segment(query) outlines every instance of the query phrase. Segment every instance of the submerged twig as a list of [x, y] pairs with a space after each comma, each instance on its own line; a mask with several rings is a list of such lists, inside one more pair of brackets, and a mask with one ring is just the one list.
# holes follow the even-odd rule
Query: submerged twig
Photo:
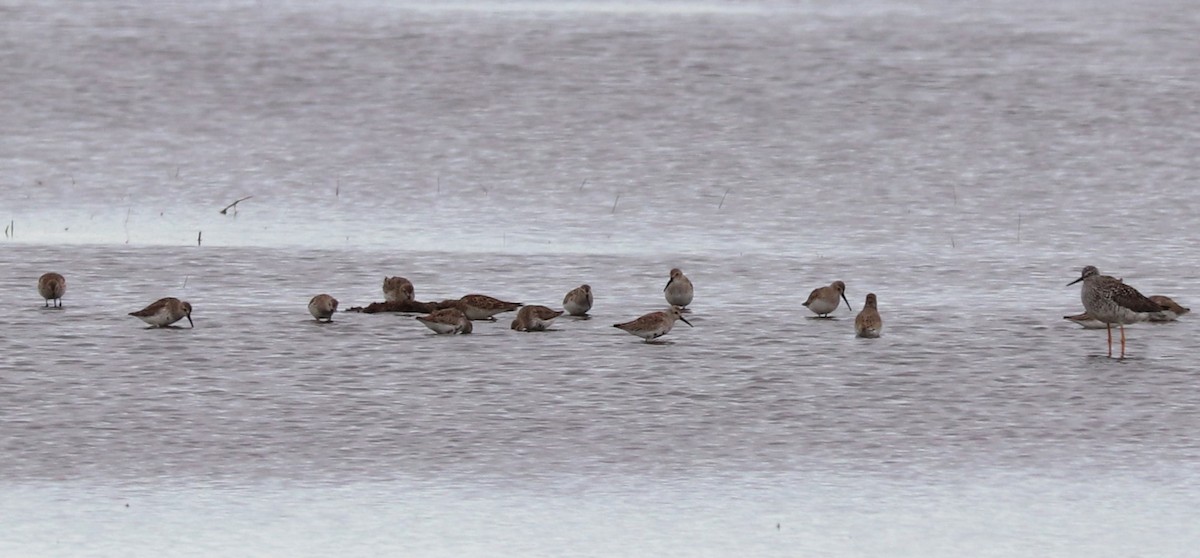
[[584, 187], [588, 181], [588, 179], [584, 178], [586, 179], [583, 179], [579, 187], [579, 191], [582, 191]]
[[731, 189], [732, 188], [727, 188], [727, 189], [722, 197], [718, 207], [719, 211], [723, 206], [723, 204], [727, 196]]
[[615, 214], [615, 210], [622, 194], [618, 193], [614, 201], [610, 214]]
[[232, 207], [236, 216], [236, 206], [241, 202], [252, 198], [253, 196], [252, 194], [251, 196], [247, 196], [237, 200], [228, 205], [219, 212], [221, 214], [227, 214], [227, 211]]

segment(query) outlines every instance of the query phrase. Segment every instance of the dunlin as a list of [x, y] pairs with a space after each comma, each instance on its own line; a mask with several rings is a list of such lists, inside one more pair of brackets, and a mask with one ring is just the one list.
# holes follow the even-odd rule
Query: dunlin
[[586, 316], [593, 304], [593, 294], [589, 285], [584, 284], [567, 293], [563, 300], [563, 308], [570, 316]]
[[458, 299], [457, 307], [471, 320], [495, 320], [494, 315], [500, 313], [514, 310], [520, 307], [522, 303], [505, 302], [489, 296], [480, 294], [469, 294]]
[[880, 336], [883, 325], [883, 323], [877, 308], [877, 296], [873, 293], [866, 294], [865, 306], [856, 317], [855, 322], [855, 330], [858, 337], [869, 338], [876, 338]]
[[672, 328], [676, 320], [681, 320], [691, 326], [693, 325], [683, 316], [680, 307], [672, 306], [665, 311], [654, 312], [646, 314], [632, 321], [616, 324], [612, 326], [642, 338], [648, 343], [668, 333]]
[[518, 312], [517, 318], [512, 321], [511, 329], [528, 332], [545, 331], [555, 319], [565, 313], [561, 310], [553, 310], [547, 307], [538, 305], [528, 305], [521, 308]]
[[1161, 295], [1153, 295], [1148, 298], [1163, 308], [1163, 312], [1150, 315], [1150, 321], [1155, 322], [1172, 321], [1185, 314], [1189, 313], [1191, 309], [1181, 306], [1169, 297]]
[[1106, 329], [1109, 325], [1094, 318], [1086, 312], [1084, 312], [1079, 314], [1067, 316], [1063, 316], [1063, 319], [1067, 320], [1079, 325], [1085, 329]]
[[1082, 281], [1081, 300], [1086, 311], [1093, 318], [1105, 323], [1108, 336], [1108, 356], [1112, 357], [1112, 345], [1111, 324], [1118, 324], [1121, 334], [1121, 358], [1124, 358], [1126, 341], [1124, 325], [1147, 320], [1150, 314], [1162, 311], [1162, 307], [1142, 294], [1134, 288], [1111, 276], [1101, 275], [1097, 268], [1089, 265], [1082, 268], [1081, 277], [1071, 282], [1068, 286]]
[[835, 310], [840, 304], [840, 299], [845, 301], [848, 309], [852, 311], [849, 303], [845, 296], [845, 284], [841, 281], [835, 281], [827, 286], [818, 288], [813, 290], [806, 301], [802, 304], [819, 317], [826, 317]]
[[670, 271], [670, 277], [668, 282], [664, 288], [665, 298], [670, 305], [683, 308], [690, 304], [693, 300], [694, 296], [694, 290], [691, 281], [684, 275], [680, 269], [675, 268]]
[[332, 317], [337, 310], [338, 306], [338, 300], [327, 294], [318, 294], [312, 298], [308, 304], [308, 309], [311, 315], [319, 322], [324, 321], [328, 323], [332, 323]]
[[141, 310], [129, 313], [129, 315], [137, 317], [146, 323], [156, 327], [166, 327], [186, 317], [190, 326], [195, 327], [191, 317], [192, 307], [190, 303], [171, 297], [166, 297], [158, 300]]
[[66, 283], [65, 279], [61, 274], [51, 272], [40, 275], [37, 286], [39, 294], [45, 299], [45, 307], [49, 307], [51, 301], [55, 301], [55, 307], [61, 307], [61, 297], [65, 294], [66, 288]]
[[446, 308], [434, 312], [426, 316], [416, 317], [416, 319], [433, 331], [438, 334], [468, 334], [472, 333], [473, 328], [471, 320], [458, 308]]
[[396, 276], [394, 277], [388, 277], [384, 279], [382, 289], [385, 296], [385, 300], [389, 302], [404, 302], [414, 300], [414, 288], [412, 283], [407, 278]]

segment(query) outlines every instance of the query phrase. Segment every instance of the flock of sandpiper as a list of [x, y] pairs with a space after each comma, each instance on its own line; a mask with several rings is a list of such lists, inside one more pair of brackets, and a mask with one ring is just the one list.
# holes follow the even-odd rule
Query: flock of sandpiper
[[[1147, 297], [1122, 280], [1101, 274], [1095, 266], [1085, 266], [1080, 277], [1067, 285], [1083, 282], [1080, 297], [1086, 312], [1063, 317], [1086, 328], [1105, 328], [1108, 332], [1108, 356], [1112, 355], [1112, 325], [1117, 324], [1120, 330], [1121, 356], [1125, 353], [1124, 325], [1145, 321], [1172, 321], [1191, 310], [1162, 295]], [[566, 314], [586, 318], [594, 303], [590, 285], [584, 284], [568, 292], [562, 302], [563, 311], [544, 306], [507, 302], [483, 294], [470, 294], [455, 300], [443, 301], [442, 307], [416, 319], [438, 334], [467, 334], [473, 331], [472, 321], [493, 320], [497, 313], [519, 310], [511, 325], [512, 329], [526, 332], [545, 331], [557, 317]], [[669, 306], [665, 311], [652, 312], [627, 322], [613, 324], [617, 328], [642, 338], [648, 343], [670, 332], [677, 320], [692, 325], [683, 315], [694, 298], [694, 286], [679, 268], [672, 269], [663, 292]], [[153, 327], [167, 327], [185, 318], [193, 328], [191, 303], [168, 296], [130, 314]], [[828, 317], [844, 300], [848, 309], [852, 310], [845, 294], [845, 282], [835, 281], [829, 285], [814, 289], [803, 305], [819, 317]], [[854, 325], [857, 337], [879, 338], [883, 327], [875, 293], [868, 293], [865, 300], [865, 307], [857, 314]], [[38, 280], [38, 291], [48, 306], [62, 307], [61, 299], [66, 291], [66, 280], [60, 273], [44, 273]], [[414, 286], [408, 279], [401, 277], [384, 278], [382, 290], [388, 303], [414, 302]], [[318, 294], [309, 301], [308, 310], [318, 322], [331, 322], [339, 303], [329, 294]]]
[[[437, 334], [470, 334], [473, 330], [473, 321], [484, 320], [494, 321], [497, 314], [518, 309], [517, 317], [511, 322], [511, 329], [524, 332], [546, 331], [555, 319], [565, 314], [586, 318], [593, 305], [593, 294], [590, 286], [585, 284], [571, 290], [564, 297], [560, 311], [545, 306], [508, 302], [481, 294], [469, 294], [458, 299], [434, 303], [415, 303], [413, 283], [404, 277], [386, 277], [381, 288], [389, 304], [430, 306], [438, 308], [416, 319]], [[670, 332], [677, 320], [693, 326], [684, 316], [694, 298], [694, 284], [677, 268], [670, 271], [668, 282], [663, 290], [669, 308], [612, 326], [643, 339], [648, 343]], [[191, 303], [167, 296], [140, 310], [128, 313], [153, 327], [167, 327], [185, 318], [193, 328]], [[836, 280], [830, 285], [813, 290], [804, 305], [820, 317], [828, 317], [845, 298], [845, 283]], [[867, 294], [865, 309], [856, 316], [855, 328], [858, 336], [871, 338], [880, 336], [882, 325], [874, 294]], [[66, 290], [66, 280], [61, 274], [50, 272], [42, 275], [38, 281], [38, 292], [45, 300], [45, 307], [61, 307]], [[339, 306], [338, 300], [327, 294], [317, 294], [308, 303], [308, 311], [319, 322], [331, 322]]]

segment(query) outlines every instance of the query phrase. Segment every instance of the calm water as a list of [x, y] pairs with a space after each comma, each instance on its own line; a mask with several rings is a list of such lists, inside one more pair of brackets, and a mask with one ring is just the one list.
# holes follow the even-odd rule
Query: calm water
[[[1200, 541], [1200, 406], [1195, 319], [1129, 327], [1129, 359], [1106, 359], [1104, 335], [1060, 320], [1079, 310], [1078, 267], [1091, 263], [1149, 293], [1196, 305], [1200, 181], [1200, 17], [1188, 2], [957, 5], [935, 1], [834, 6], [743, 3], [491, 3], [432, 8], [371, 3], [225, 2], [199, 6], [0, 2], [0, 201], [3, 320], [0, 332], [0, 554], [7, 556], [363, 556], [1188, 556]], [[347, 308], [379, 300], [383, 276], [409, 276], [421, 301], [478, 293], [553, 306], [584, 281], [597, 292], [593, 320], [559, 320], [553, 332], [520, 335], [500, 322], [478, 324], [474, 336], [436, 337], [408, 315], [340, 313], [332, 325], [314, 324], [304, 307], [313, 294], [330, 292]], [[645, 345], [610, 325], [659, 308], [669, 268], [682, 267], [698, 287], [692, 315], [659, 345]], [[886, 326], [880, 340], [854, 339], [851, 311], [815, 321], [799, 305], [811, 288], [844, 279], [854, 311], [874, 291]], [[196, 329], [147, 330], [127, 313], [165, 295], [192, 301]], [[69, 278], [63, 310], [44, 309], [33, 285], [49, 269]], [[235, 216], [218, 211], [245, 195]]]

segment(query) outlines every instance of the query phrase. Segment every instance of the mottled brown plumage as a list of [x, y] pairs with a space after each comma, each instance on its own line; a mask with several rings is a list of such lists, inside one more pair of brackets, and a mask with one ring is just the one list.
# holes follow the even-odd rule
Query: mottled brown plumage
[[416, 319], [438, 334], [470, 334], [473, 330], [473, 326], [470, 320], [462, 311], [457, 308], [446, 308], [434, 312], [426, 316], [417, 317]]
[[528, 332], [545, 331], [555, 319], [565, 313], [561, 310], [553, 310], [547, 307], [538, 305], [529, 305], [521, 308], [518, 312], [517, 318], [512, 321], [511, 329]]
[[682, 316], [682, 310], [678, 307], [672, 306], [665, 311], [648, 313], [632, 321], [616, 324], [612, 326], [642, 338], [648, 343], [668, 333], [673, 327], [676, 320], [682, 320], [690, 326], [693, 326], [687, 319]]
[[470, 294], [460, 298], [456, 306], [471, 320], [494, 320], [493, 315], [500, 313], [514, 310], [520, 307], [523, 303], [506, 302], [483, 294]]
[[130, 316], [137, 317], [146, 323], [156, 327], [166, 327], [186, 317], [190, 326], [195, 327], [191, 317], [192, 307], [190, 303], [171, 297], [166, 297], [158, 300], [141, 310], [129, 313]]
[[37, 286], [39, 294], [45, 299], [45, 307], [49, 307], [51, 301], [55, 301], [55, 307], [61, 307], [61, 297], [65, 294], [66, 288], [66, 282], [64, 277], [60, 274], [51, 272], [40, 275]]
[[877, 309], [877, 296], [873, 293], [869, 293], [866, 297], [864, 307], [855, 318], [855, 329], [858, 337], [869, 338], [876, 338], [880, 336], [883, 325], [881, 317]]
[[332, 317], [337, 310], [339, 304], [337, 300], [328, 294], [318, 294], [312, 298], [308, 304], [308, 309], [311, 315], [318, 321], [332, 322]]

